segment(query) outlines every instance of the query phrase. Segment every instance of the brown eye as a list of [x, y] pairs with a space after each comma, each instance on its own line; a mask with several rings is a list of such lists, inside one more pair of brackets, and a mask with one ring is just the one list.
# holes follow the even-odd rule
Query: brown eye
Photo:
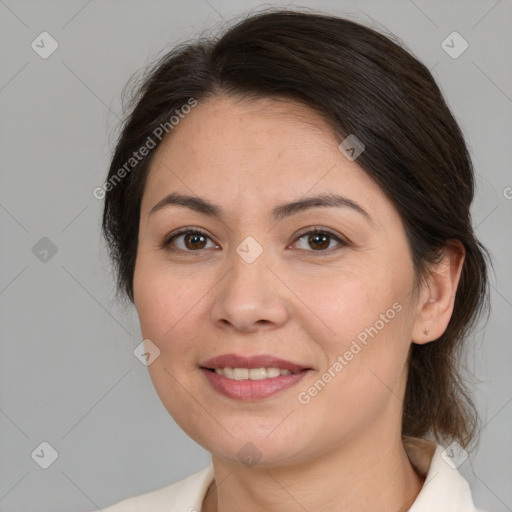
[[[194, 252], [201, 253], [203, 249], [207, 248], [208, 240], [212, 243], [209, 236], [205, 232], [185, 228], [180, 231], [169, 236], [162, 242], [161, 247], [170, 251], [179, 253]], [[305, 232], [296, 239], [307, 246], [298, 248], [311, 253], [316, 253], [320, 256], [326, 253], [333, 252], [350, 244], [326, 229], [315, 229]], [[219, 248], [214, 243], [213, 248]], [[332, 242], [336, 242], [336, 245], [332, 246]]]
[[[299, 247], [299, 249], [311, 252], [324, 253], [334, 251], [340, 248], [348, 246], [348, 242], [345, 241], [338, 236], [324, 229], [318, 229], [314, 229], [299, 235], [297, 243], [303, 241], [303, 247]], [[332, 246], [331, 244], [334, 240], [338, 245]]]
[[204, 248], [205, 242], [207, 237], [199, 233], [184, 234], [184, 242], [186, 247], [191, 250]]
[[315, 234], [311, 234], [308, 238], [308, 242], [312, 248], [317, 249], [327, 249], [330, 244], [330, 235], [319, 233], [313, 233]]
[[196, 252], [206, 248], [209, 238], [209, 236], [201, 231], [188, 229], [184, 229], [176, 233], [175, 233], [165, 239], [162, 243], [162, 247], [173, 252]]

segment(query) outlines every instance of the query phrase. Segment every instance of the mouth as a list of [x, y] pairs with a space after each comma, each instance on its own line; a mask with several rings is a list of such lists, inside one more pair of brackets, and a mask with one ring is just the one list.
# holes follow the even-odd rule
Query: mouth
[[299, 371], [292, 372], [287, 369], [274, 367], [242, 368], [220, 367], [221, 368], [204, 368], [232, 380], [261, 380], [269, 378], [274, 378], [284, 375], [298, 374]]
[[259, 400], [270, 396], [296, 385], [312, 368], [308, 367], [282, 359], [267, 355], [244, 357], [233, 354], [226, 354], [204, 362], [199, 367], [214, 390], [230, 398], [241, 400]]

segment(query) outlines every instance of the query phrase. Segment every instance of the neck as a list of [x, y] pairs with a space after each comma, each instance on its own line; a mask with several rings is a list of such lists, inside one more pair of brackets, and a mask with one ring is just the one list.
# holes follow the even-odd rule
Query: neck
[[258, 512], [317, 510], [343, 512], [379, 511], [384, 512], [406, 512], [415, 500], [423, 484], [424, 478], [417, 473], [410, 462], [398, 434], [387, 440], [387, 435], [374, 435], [372, 444], [360, 436], [336, 449], [332, 449], [316, 459], [288, 465], [249, 468], [212, 456], [217, 485], [211, 485], [203, 504], [202, 512], [227, 512], [243, 510]]

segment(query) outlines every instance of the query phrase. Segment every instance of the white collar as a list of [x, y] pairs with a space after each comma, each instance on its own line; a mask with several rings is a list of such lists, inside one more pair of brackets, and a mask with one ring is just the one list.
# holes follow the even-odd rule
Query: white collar
[[[404, 448], [411, 463], [415, 468], [425, 479], [421, 490], [408, 512], [478, 512], [473, 503], [469, 485], [459, 472], [447, 463], [442, 457], [443, 447], [428, 440], [410, 437], [403, 437]], [[199, 512], [206, 493], [214, 477], [213, 464], [179, 481], [163, 488], [124, 500], [113, 506], [106, 508], [103, 512], [177, 512], [192, 511]]]
[[411, 463], [415, 468], [425, 479], [424, 483], [416, 499], [408, 512], [477, 512], [473, 502], [470, 487], [459, 471], [447, 462], [443, 457], [444, 447], [424, 439], [409, 437], [403, 437], [404, 447]]

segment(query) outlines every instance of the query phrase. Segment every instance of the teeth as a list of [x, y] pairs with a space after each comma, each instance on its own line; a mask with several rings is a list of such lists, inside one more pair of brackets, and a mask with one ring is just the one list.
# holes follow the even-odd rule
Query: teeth
[[245, 380], [249, 378], [249, 370], [245, 368], [233, 368], [233, 379], [236, 380]]
[[233, 368], [225, 367], [223, 368], [216, 368], [215, 373], [234, 380], [259, 380], [277, 377], [281, 375], [289, 375], [293, 373], [287, 369], [281, 369], [273, 367], [269, 368]]

